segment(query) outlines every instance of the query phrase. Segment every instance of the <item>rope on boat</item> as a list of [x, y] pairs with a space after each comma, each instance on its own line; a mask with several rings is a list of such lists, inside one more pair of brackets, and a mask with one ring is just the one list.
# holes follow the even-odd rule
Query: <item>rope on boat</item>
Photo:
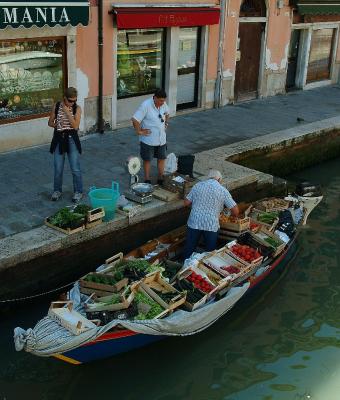
[[63, 289], [65, 289], [70, 286], [75, 284], [78, 281], [74, 281], [70, 283], [69, 283], [58, 288], [54, 289], [44, 292], [34, 295], [17, 298], [12, 299], [0, 300], [0, 304], [3, 303], [17, 302], [21, 301], [28, 300], [40, 297], [53, 293], [60, 291]]

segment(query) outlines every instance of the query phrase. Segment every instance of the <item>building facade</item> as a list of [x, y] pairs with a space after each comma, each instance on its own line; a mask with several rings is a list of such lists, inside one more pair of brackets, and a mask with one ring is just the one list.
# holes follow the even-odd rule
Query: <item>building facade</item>
[[165, 0], [136, 2], [121, 0], [114, 3], [106, 0], [39, 1], [26, 5], [16, 0], [0, 4], [0, 152], [48, 143], [53, 132], [47, 126], [47, 118], [53, 103], [62, 97], [63, 88], [74, 85], [79, 91], [78, 102], [83, 111], [80, 129], [82, 133], [113, 129], [129, 124], [131, 116], [139, 104], [151, 95], [158, 86], [167, 90], [171, 115], [176, 115], [184, 110], [205, 109], [259, 97], [272, 96], [293, 89], [305, 89], [338, 82], [340, 57], [338, 34], [340, 19], [340, 3], [320, 1], [302, 0], [291, 3], [287, 0], [209, 0], [205, 2], [194, 0], [184, 3], [179, 0]]

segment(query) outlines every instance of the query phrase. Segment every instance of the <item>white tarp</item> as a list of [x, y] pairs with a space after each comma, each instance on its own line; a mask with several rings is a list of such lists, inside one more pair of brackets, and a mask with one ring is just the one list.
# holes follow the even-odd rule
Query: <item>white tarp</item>
[[79, 335], [74, 335], [60, 325], [54, 320], [47, 316], [38, 322], [36, 326], [32, 329], [25, 330], [21, 328], [15, 328], [14, 333], [14, 338], [16, 350], [19, 351], [23, 349], [38, 356], [48, 356], [69, 351], [89, 342], [94, 340], [108, 331], [118, 325], [135, 332], [150, 335], [181, 336], [191, 335], [199, 332], [207, 328], [223, 315], [228, 312], [241, 297], [245, 294], [249, 287], [249, 283], [245, 283], [243, 286], [231, 288], [225, 297], [218, 301], [207, 304], [201, 308], [192, 312], [178, 310], [169, 316], [163, 319], [156, 319], [139, 321], [119, 320], [114, 320], [105, 326], [91, 329]]

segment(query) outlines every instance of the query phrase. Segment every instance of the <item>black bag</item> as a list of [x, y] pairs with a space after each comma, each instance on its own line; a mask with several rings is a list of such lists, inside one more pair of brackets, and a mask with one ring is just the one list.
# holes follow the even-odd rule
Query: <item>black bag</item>
[[193, 168], [195, 157], [195, 155], [180, 155], [182, 156], [178, 156], [178, 167], [177, 171], [179, 174], [188, 175], [192, 178], [193, 178]]

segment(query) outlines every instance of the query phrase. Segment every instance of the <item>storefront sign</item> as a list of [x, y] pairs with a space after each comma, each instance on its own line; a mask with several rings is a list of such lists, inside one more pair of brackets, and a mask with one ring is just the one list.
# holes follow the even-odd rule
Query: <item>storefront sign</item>
[[87, 25], [89, 20], [89, 2], [82, 0], [76, 0], [65, 2], [61, 2], [56, 0], [24, 2], [13, 0], [15, 1], [5, 2], [0, 1], [0, 29], [4, 29], [9, 26], [13, 28], [21, 27], [27, 27], [36, 26], [41, 27], [47, 25], [51, 27], [57, 25], [65, 26], [69, 24], [75, 26], [79, 24]]
[[186, 27], [195, 26], [200, 26], [218, 24], [220, 11], [218, 8], [210, 7], [167, 7], [169, 8], [163, 7], [126, 7], [120, 8], [116, 7], [113, 12], [116, 16], [116, 21], [118, 29], [139, 28], [152, 28], [176, 26]]

